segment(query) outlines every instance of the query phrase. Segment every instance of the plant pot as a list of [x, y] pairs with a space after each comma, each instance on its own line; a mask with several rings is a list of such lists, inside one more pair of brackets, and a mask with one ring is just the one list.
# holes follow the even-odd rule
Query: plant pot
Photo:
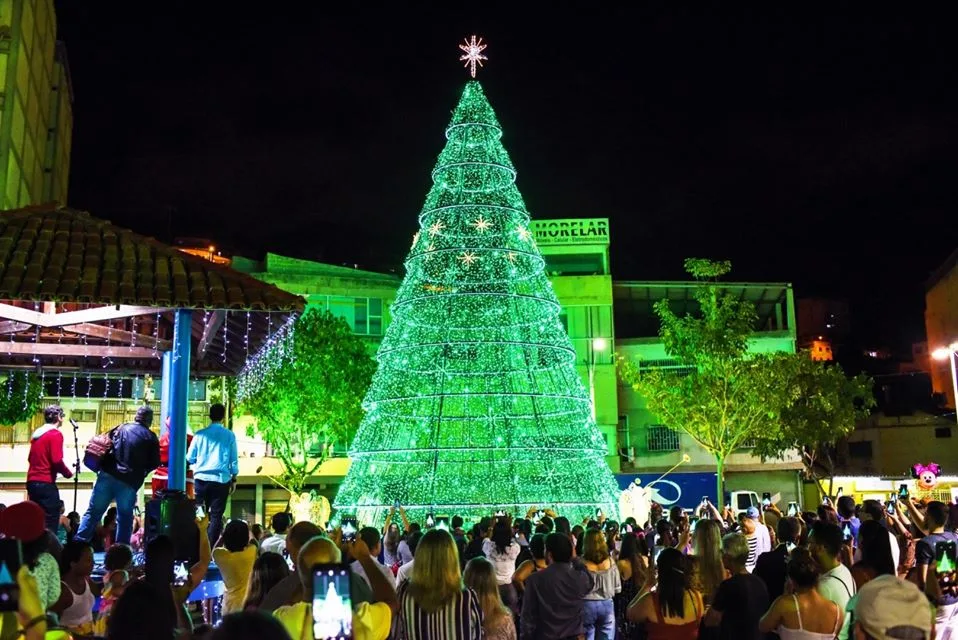
[[323, 528], [325, 528], [331, 514], [331, 506], [327, 498], [314, 492], [302, 492], [297, 495], [292, 493], [290, 499], [290, 511], [293, 517], [293, 522], [309, 521]]

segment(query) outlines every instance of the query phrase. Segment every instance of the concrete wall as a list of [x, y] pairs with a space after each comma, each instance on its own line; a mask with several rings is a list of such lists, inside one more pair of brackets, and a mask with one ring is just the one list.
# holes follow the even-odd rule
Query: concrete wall
[[[843, 452], [843, 464], [839, 465], [842, 473], [856, 475], [910, 476], [910, 467], [916, 463], [937, 462], [942, 468], [944, 473], [951, 474], [958, 470], [958, 426], [954, 420], [926, 414], [916, 414], [911, 416], [891, 417], [876, 414], [869, 419], [865, 426], [856, 430], [848, 439], [848, 450]], [[856, 448], [855, 443], [871, 443], [871, 455], [852, 455], [866, 453], [867, 447]]]

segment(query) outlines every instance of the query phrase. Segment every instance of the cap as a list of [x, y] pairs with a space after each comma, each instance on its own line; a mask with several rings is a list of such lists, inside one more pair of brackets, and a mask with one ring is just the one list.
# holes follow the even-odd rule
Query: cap
[[760, 513], [757, 507], [751, 506], [746, 510], [746, 514], [747, 518], [752, 519], [759, 519]]
[[10, 506], [0, 513], [0, 534], [26, 542], [32, 542], [45, 533], [45, 514], [42, 508], [34, 502], [24, 501]]
[[918, 640], [931, 638], [933, 614], [925, 595], [914, 584], [891, 575], [882, 575], [868, 582], [858, 591], [857, 602], [854, 607], [854, 619], [874, 640]]

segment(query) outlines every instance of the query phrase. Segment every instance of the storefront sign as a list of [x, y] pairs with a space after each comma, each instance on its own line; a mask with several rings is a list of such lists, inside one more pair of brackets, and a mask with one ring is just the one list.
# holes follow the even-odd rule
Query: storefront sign
[[533, 220], [530, 225], [538, 245], [556, 245], [609, 244], [609, 226], [607, 218], [590, 219]]

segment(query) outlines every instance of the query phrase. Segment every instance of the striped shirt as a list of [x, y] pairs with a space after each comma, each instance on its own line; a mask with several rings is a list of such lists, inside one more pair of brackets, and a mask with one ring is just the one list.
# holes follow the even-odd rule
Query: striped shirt
[[757, 563], [759, 542], [758, 536], [754, 534], [746, 536], [748, 548], [748, 556], [746, 562], [746, 569], [751, 573], [754, 569]]
[[482, 613], [478, 597], [472, 589], [464, 589], [444, 607], [432, 613], [423, 611], [408, 592], [409, 582], [402, 583], [398, 591], [399, 607], [398, 618], [400, 639], [405, 640], [480, 640], [482, 636]]

